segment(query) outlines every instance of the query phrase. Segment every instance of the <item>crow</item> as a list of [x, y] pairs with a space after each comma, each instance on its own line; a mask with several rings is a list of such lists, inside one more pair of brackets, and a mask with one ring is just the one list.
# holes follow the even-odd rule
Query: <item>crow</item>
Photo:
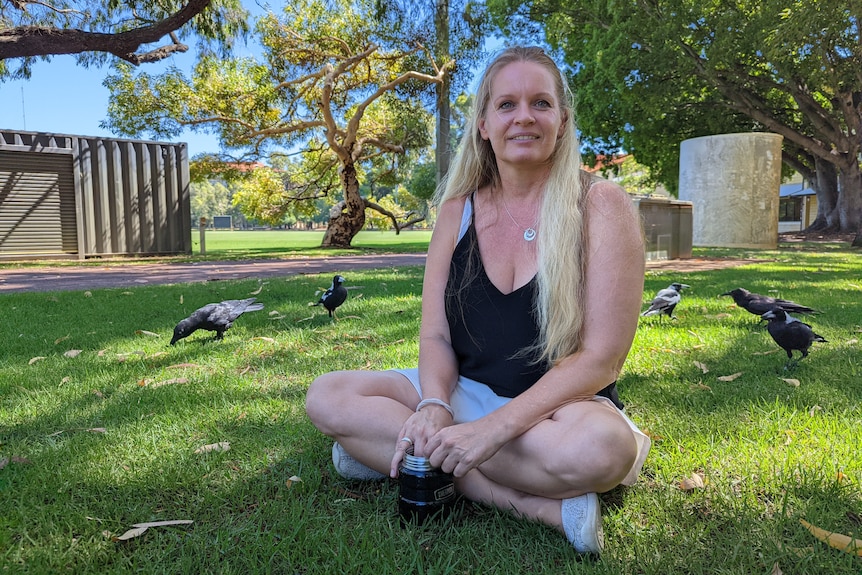
[[189, 336], [198, 329], [203, 329], [216, 332], [215, 340], [222, 339], [225, 331], [231, 327], [233, 322], [241, 315], [246, 312], [257, 311], [263, 309], [264, 305], [260, 303], [255, 303], [256, 297], [240, 300], [228, 300], [203, 306], [181, 321], [175, 326], [170, 345], [174, 345], [179, 340]]
[[[774, 308], [762, 314], [761, 318], [768, 321], [767, 330], [775, 342], [786, 351], [789, 360], [784, 369], [795, 367], [797, 363], [808, 355], [808, 351], [813, 342], [828, 342], [824, 338], [813, 331], [811, 326], [792, 316], [780, 308]], [[793, 350], [799, 350], [802, 354], [799, 359], [793, 360]]]
[[681, 290], [691, 286], [675, 282], [668, 287], [659, 291], [651, 303], [649, 308], [640, 315], [647, 316], [664, 314], [668, 316], [672, 319], [677, 319], [673, 314], [674, 309], [681, 299]]
[[755, 315], [761, 316], [768, 311], [777, 308], [786, 312], [812, 314], [820, 312], [809, 307], [787, 300], [774, 298], [750, 292], [743, 288], [738, 288], [721, 294], [723, 296], [731, 296], [737, 305]]
[[334, 317], [335, 310], [344, 303], [347, 297], [347, 289], [342, 285], [345, 280], [341, 275], [335, 275], [333, 279], [332, 284], [321, 296], [317, 302], [312, 305], [323, 305], [328, 311], [330, 317]]

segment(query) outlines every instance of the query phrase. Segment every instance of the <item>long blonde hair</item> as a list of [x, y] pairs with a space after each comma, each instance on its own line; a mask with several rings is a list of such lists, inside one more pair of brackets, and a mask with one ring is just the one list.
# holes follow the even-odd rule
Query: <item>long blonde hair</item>
[[463, 139], [446, 179], [437, 190], [437, 203], [466, 196], [485, 185], [499, 186], [500, 178], [495, 155], [489, 141], [481, 138], [478, 121], [486, 116], [493, 78], [503, 67], [516, 62], [532, 62], [545, 67], [554, 79], [556, 94], [566, 122], [551, 159], [551, 169], [545, 188], [541, 210], [541, 232], [538, 236], [537, 292], [534, 304], [539, 330], [539, 338], [534, 349], [524, 351], [536, 354], [537, 360], [552, 365], [579, 349], [584, 312], [582, 306], [584, 290], [583, 270], [586, 251], [583, 214], [583, 204], [589, 180], [581, 175], [579, 147], [575, 125], [572, 93], [558, 66], [540, 47], [509, 47], [492, 60], [482, 75]]

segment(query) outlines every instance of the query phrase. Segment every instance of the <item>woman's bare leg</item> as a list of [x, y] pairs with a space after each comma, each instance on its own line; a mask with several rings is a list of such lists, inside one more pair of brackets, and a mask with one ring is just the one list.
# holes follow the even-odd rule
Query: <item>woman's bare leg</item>
[[541, 422], [502, 448], [491, 458], [479, 466], [484, 476], [497, 485], [506, 485], [515, 490], [554, 499], [574, 497], [584, 493], [608, 491], [620, 483], [632, 467], [637, 456], [637, 443], [633, 433], [626, 422], [609, 404], [595, 401], [584, 401], [568, 405], [557, 411], [551, 418]]
[[413, 412], [419, 400], [419, 396], [408, 379], [398, 372], [339, 371], [324, 374], [315, 379], [309, 388], [306, 398], [306, 410], [312, 422], [322, 433], [333, 438], [353, 457], [361, 463], [383, 474], [388, 475], [399, 432], [404, 422]]

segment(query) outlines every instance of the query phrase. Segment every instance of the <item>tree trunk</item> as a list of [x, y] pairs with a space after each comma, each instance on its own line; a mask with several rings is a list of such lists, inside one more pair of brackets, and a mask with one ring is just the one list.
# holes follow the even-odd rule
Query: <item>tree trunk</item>
[[365, 221], [365, 202], [359, 191], [359, 184], [354, 163], [350, 162], [342, 167], [340, 176], [344, 193], [344, 201], [334, 206], [330, 213], [330, 217], [321, 247], [340, 247], [344, 248], [351, 247], [352, 238], [363, 228]]
[[858, 233], [862, 228], [862, 173], [858, 162], [851, 162], [839, 172], [839, 193], [837, 209], [838, 213], [838, 232], [853, 232]]
[[[436, 184], [440, 184], [448, 173], [451, 152], [450, 147], [450, 84], [449, 73], [445, 74], [441, 83], [436, 84], [436, 108], [437, 112], [436, 131], [436, 148], [435, 152], [436, 172]], [[436, 0], [435, 14], [436, 42], [436, 54], [437, 62], [447, 62], [450, 57], [449, 32], [449, 0]]]
[[838, 201], [838, 177], [835, 165], [820, 159], [815, 159], [816, 181], [812, 183], [817, 199], [817, 217], [805, 231], [824, 231], [835, 226], [837, 218], [835, 211]]

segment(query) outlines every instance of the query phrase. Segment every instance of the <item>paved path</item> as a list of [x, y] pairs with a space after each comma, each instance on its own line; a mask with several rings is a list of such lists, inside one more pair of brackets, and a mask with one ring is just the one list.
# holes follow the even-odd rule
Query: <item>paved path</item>
[[425, 265], [426, 253], [411, 254], [387, 254], [364, 256], [340, 256], [336, 257], [226, 261], [211, 261], [191, 263], [128, 264], [65, 266], [37, 268], [0, 269], [0, 293], [35, 291], [58, 291], [79, 290], [146, 285], [158, 285], [286, 276], [298, 274], [343, 273], [353, 269], [366, 269], [396, 267], [412, 265]]
[[[109, 265], [63, 265], [52, 267], [0, 269], [0, 293], [36, 291], [61, 291], [203, 282], [222, 280], [281, 277], [298, 274], [345, 273], [353, 269], [366, 269], [424, 265], [426, 253], [391, 254], [310, 258], [215, 261], [192, 263], [124, 263], [113, 262]], [[755, 260], [712, 258], [694, 258], [681, 260], [667, 260], [647, 262], [647, 270], [676, 272], [682, 274], [737, 266], [755, 262]]]

